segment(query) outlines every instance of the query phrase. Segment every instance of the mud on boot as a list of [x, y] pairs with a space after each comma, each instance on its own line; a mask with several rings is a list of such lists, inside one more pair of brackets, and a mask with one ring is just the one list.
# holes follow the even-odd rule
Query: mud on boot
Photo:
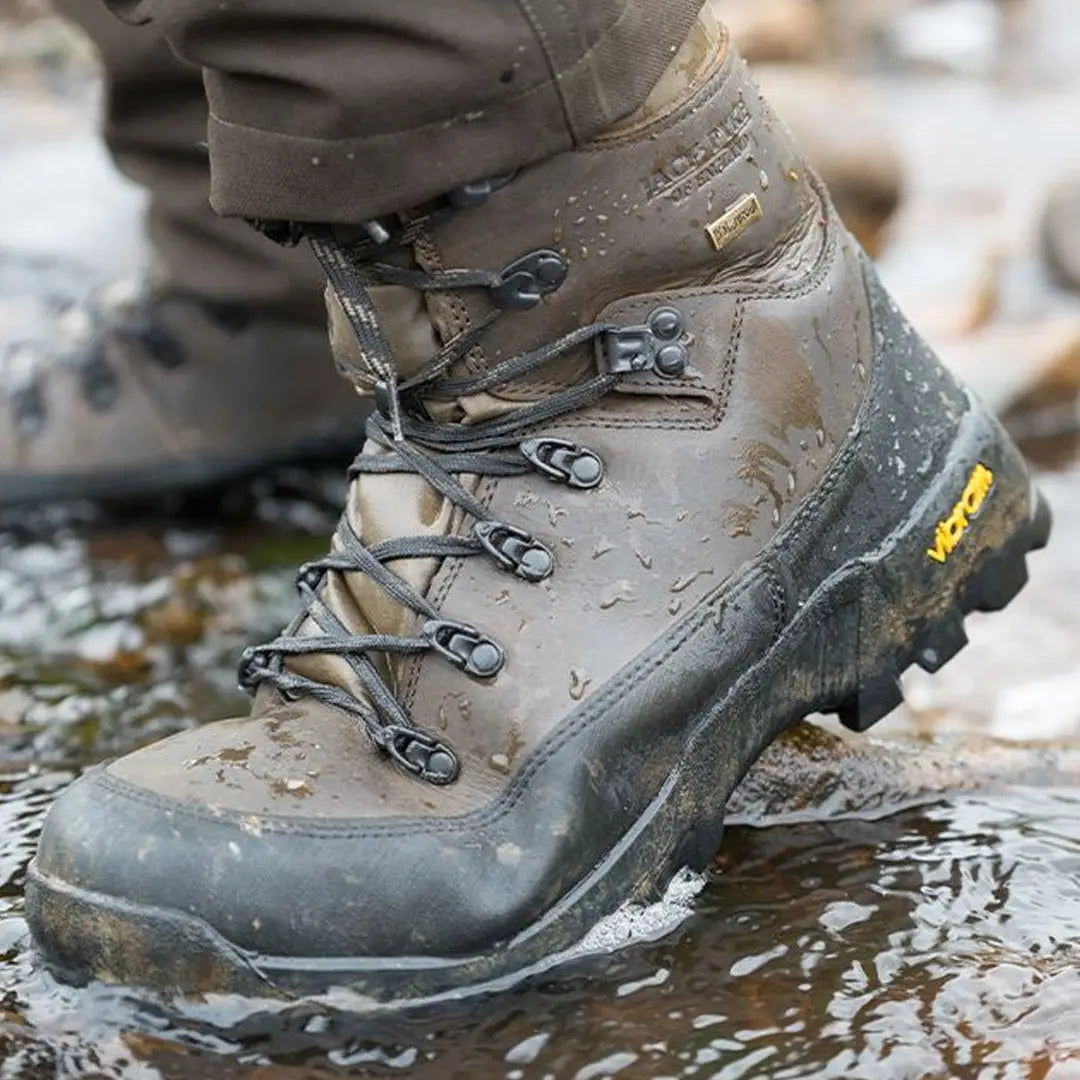
[[60, 971], [188, 993], [222, 990], [289, 996], [345, 984], [377, 1001], [400, 1002], [500, 985], [557, 957], [625, 901], [657, 895], [682, 866], [704, 867], [718, 847], [726, 799], [757, 756], [785, 728], [812, 711], [835, 710], [854, 728], [869, 727], [899, 701], [896, 677], [912, 662], [936, 668], [963, 644], [964, 613], [1003, 605], [1023, 582], [1025, 555], [1045, 542], [1049, 520], [1021, 459], [992, 416], [950, 377], [897, 310], [707, 11], [673, 70], [641, 113], [593, 143], [500, 179], [478, 183], [400, 218], [312, 233], [337, 298], [333, 332], [339, 366], [377, 402], [330, 555], [300, 570], [301, 611], [280, 637], [246, 653], [241, 677], [256, 692], [252, 715], [188, 732], [86, 773], [52, 808], [28, 879], [28, 916], [40, 950]]

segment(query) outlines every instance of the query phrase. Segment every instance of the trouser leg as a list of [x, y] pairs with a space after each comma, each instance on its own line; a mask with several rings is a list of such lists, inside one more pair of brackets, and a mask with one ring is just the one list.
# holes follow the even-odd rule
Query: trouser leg
[[242, 4], [223, 4], [216, 0], [106, 0], [113, 10], [132, 21], [154, 19], [181, 56], [206, 68], [213, 205], [223, 215], [336, 223], [361, 220], [418, 203], [468, 181], [505, 172], [581, 143], [637, 109], [671, 61], [697, 16], [702, 0], [369, 0], [345, 5], [339, 0], [247, 0]]
[[161, 288], [221, 303], [271, 309], [280, 316], [316, 322], [323, 318], [321, 277], [307, 252], [282, 249], [240, 222], [224, 220], [214, 213], [209, 204], [209, 166], [206, 146], [207, 104], [200, 68], [177, 58], [155, 26], [127, 26], [99, 4], [87, 0], [56, 0], [57, 9], [82, 27], [100, 50], [106, 79], [105, 139], [120, 170], [151, 193], [147, 224], [155, 258], [155, 274]]

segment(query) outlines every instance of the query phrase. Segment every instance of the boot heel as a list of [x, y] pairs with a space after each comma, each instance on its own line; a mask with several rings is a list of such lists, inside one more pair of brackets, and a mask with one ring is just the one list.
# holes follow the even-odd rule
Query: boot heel
[[968, 644], [963, 619], [972, 612], [996, 612], [1010, 604], [1028, 581], [1027, 555], [1046, 546], [1051, 528], [1051, 513], [1045, 500], [1033, 487], [1022, 457], [997, 423], [974, 398], [971, 410], [961, 425], [950, 458], [934, 486], [905, 523], [878, 550], [865, 559], [856, 618], [842, 621], [849, 656], [854, 655], [856, 672], [833, 710], [848, 729], [864, 733], [903, 702], [899, 678], [912, 664], [934, 674]]

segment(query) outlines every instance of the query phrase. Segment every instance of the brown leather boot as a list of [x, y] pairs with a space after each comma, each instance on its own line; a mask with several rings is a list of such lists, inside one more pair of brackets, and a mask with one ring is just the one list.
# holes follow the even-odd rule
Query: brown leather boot
[[339, 301], [334, 333], [339, 363], [378, 402], [331, 554], [299, 572], [303, 611], [279, 638], [246, 653], [241, 676], [257, 693], [253, 715], [183, 734], [85, 775], [53, 807], [28, 881], [28, 917], [45, 956], [61, 970], [191, 992], [228, 989], [285, 995], [344, 983], [378, 1000], [409, 1000], [495, 984], [550, 963], [626, 900], [655, 896], [682, 866], [706, 867], [719, 845], [725, 801], [754, 758], [784, 729], [813, 710], [836, 711], [851, 728], [868, 728], [901, 701], [896, 676], [914, 662], [935, 670], [963, 646], [965, 612], [1002, 607], [1023, 584], [1026, 552], [1045, 542], [1049, 522], [1020, 457], [990, 415], [945, 372], [892, 303], [721, 33], [705, 19], [644, 112], [592, 144], [511, 176], [476, 184], [396, 221], [371, 222], [349, 239], [323, 230], [314, 237]]
[[219, 304], [175, 294], [118, 297], [107, 290], [90, 302], [59, 314], [52, 339], [12, 345], [0, 364], [0, 508], [60, 500], [131, 501], [202, 489], [247, 477], [276, 465], [313, 460], [346, 460], [354, 451], [367, 411], [352, 395], [344, 394], [328, 363], [325, 332], [317, 325], [234, 304]]

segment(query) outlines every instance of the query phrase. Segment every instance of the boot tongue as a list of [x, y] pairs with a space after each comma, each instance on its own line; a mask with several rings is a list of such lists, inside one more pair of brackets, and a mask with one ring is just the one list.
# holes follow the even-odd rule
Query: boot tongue
[[[366, 546], [405, 536], [444, 536], [461, 529], [463, 513], [419, 476], [399, 473], [386, 475], [362, 474], [350, 483], [345, 511], [350, 526]], [[412, 378], [434, 357], [457, 328], [437, 324], [422, 291], [395, 285], [375, 285], [366, 290], [378, 315], [380, 330], [389, 347], [400, 382]], [[408, 635], [415, 633], [416, 613], [392, 600], [385, 591], [364, 574], [329, 573], [319, 598], [352, 634]], [[372, 397], [382, 376], [361, 347], [355, 331], [334, 290], [328, 286], [326, 295], [331, 346], [337, 367], [363, 397]], [[356, 674], [344, 659], [317, 654], [289, 659], [286, 666], [298, 674], [343, 688], [363, 700], [365, 696]], [[483, 392], [454, 402], [427, 403], [434, 418], [446, 422], [477, 422], [512, 407]], [[437, 559], [404, 559], [393, 562], [391, 569], [424, 596], [440, 564]], [[393, 689], [408, 658], [376, 654], [372, 657]], [[411, 268], [418, 265], [410, 252], [397, 248], [380, 261]], [[314, 617], [307, 618], [297, 633], [316, 637], [324, 632]], [[386, 454], [385, 449], [368, 441], [362, 450], [366, 454]], [[468, 487], [471, 478], [458, 478]], [[350, 237], [338, 236], [346, 244]]]
[[[367, 289], [378, 315], [380, 331], [388, 344], [401, 380], [412, 378], [439, 350], [442, 343], [435, 325], [429, 314], [423, 292], [397, 285], [375, 285]], [[371, 395], [380, 377], [370, 358], [363, 352], [354, 329], [333, 289], [328, 285], [326, 292], [330, 340], [335, 363], [343, 375], [353, 383], [362, 395]], [[409, 267], [415, 266], [409, 252], [398, 249], [382, 261]]]
[[[421, 477], [407, 474], [361, 475], [351, 482], [343, 515], [367, 547], [392, 538], [407, 536], [445, 536], [460, 527], [461, 513], [451, 502], [434, 491]], [[388, 594], [364, 573], [328, 573], [319, 597], [350, 634], [412, 635], [415, 631], [416, 614], [390, 598]], [[323, 654], [289, 658], [285, 666], [300, 675], [343, 688], [362, 700], [366, 697], [360, 681], [346, 660]], [[401, 559], [392, 564], [393, 571], [423, 596], [438, 568], [438, 559]], [[377, 653], [371, 656], [390, 687], [394, 689], [406, 658]], [[303, 621], [298, 636], [319, 636], [325, 632], [313, 615]], [[367, 442], [363, 452], [373, 454], [386, 453], [379, 447]], [[332, 550], [339, 551], [341, 546], [335, 537]]]

